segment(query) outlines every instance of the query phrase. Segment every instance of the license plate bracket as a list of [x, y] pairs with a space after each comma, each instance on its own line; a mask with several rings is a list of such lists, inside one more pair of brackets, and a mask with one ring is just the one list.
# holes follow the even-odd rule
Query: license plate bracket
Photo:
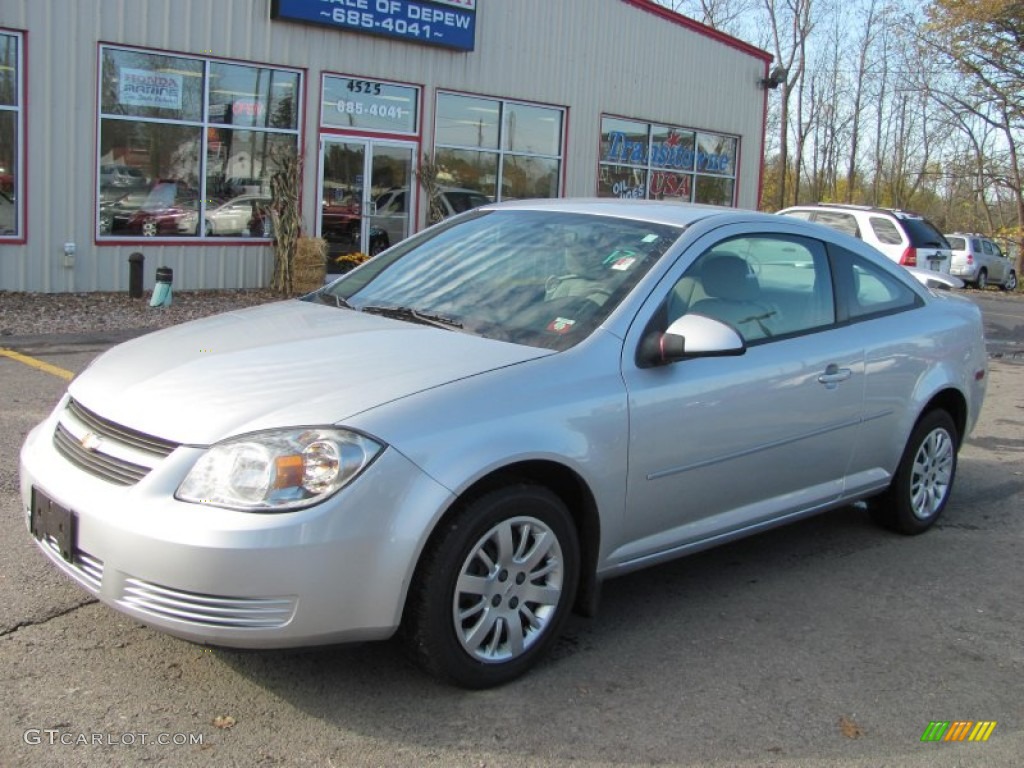
[[941, 259], [929, 259], [928, 261], [930, 269], [933, 271], [941, 271]]
[[62, 558], [69, 563], [73, 561], [77, 531], [77, 518], [72, 511], [59, 505], [38, 489], [33, 488], [30, 518], [30, 529], [35, 538], [42, 541], [52, 538], [55, 542]]

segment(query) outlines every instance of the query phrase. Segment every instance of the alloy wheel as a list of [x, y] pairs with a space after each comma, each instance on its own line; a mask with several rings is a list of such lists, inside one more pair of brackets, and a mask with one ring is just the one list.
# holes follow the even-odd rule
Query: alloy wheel
[[478, 540], [461, 567], [453, 598], [452, 617], [457, 638], [463, 649], [476, 660], [487, 663], [504, 662], [522, 655], [537, 641], [556, 614], [565, 575], [563, 554], [557, 537], [546, 524], [533, 517], [516, 517], [501, 521]]
[[914, 459], [910, 483], [911, 507], [914, 515], [921, 520], [926, 520], [934, 516], [941, 508], [950, 490], [953, 473], [955, 450], [952, 437], [945, 429], [937, 428], [931, 432], [921, 444]]

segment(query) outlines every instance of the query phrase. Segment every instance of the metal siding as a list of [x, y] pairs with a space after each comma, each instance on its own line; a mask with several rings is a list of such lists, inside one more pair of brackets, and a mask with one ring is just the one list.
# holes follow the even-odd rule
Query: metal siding
[[[28, 209], [27, 245], [0, 245], [0, 290], [64, 291], [127, 290], [127, 256], [138, 250], [146, 255], [145, 285], [153, 285], [156, 266], [172, 266], [178, 289], [256, 287], [268, 284], [273, 263], [269, 247], [195, 244], [96, 246], [93, 222], [96, 188], [98, 42], [104, 42], [303, 69], [305, 73], [303, 214], [306, 232], [315, 232], [321, 73], [330, 71], [423, 85], [422, 150], [433, 146], [433, 105], [437, 88], [567, 107], [564, 195], [595, 195], [601, 114], [608, 113], [740, 136], [739, 206], [756, 208], [760, 166], [764, 99], [756, 80], [764, 74], [765, 60], [620, 0], [479, 0], [475, 51], [460, 52], [284, 21], [269, 21], [270, 0], [3, 0], [0, 26], [27, 31]], [[63, 242], [75, 241], [78, 251], [73, 270], [63, 267]]]

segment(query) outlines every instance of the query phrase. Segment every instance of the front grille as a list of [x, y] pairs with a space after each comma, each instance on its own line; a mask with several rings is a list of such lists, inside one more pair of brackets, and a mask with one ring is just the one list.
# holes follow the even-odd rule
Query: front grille
[[58, 451], [67, 459], [82, 469], [96, 476], [120, 485], [134, 485], [149, 472], [149, 468], [111, 457], [102, 453], [86, 450], [62, 424], [58, 424], [54, 434], [54, 444]]
[[109, 482], [121, 485], [132, 485], [138, 482], [164, 458], [177, 448], [179, 444], [124, 427], [99, 416], [71, 399], [61, 416], [53, 437], [55, 448], [67, 459], [82, 469]]
[[125, 583], [124, 595], [119, 602], [124, 605], [157, 617], [214, 627], [235, 628], [269, 628], [283, 626], [291, 619], [295, 609], [295, 597], [262, 598], [214, 596], [167, 588], [131, 576]]
[[91, 432], [119, 443], [131, 446], [160, 458], [166, 457], [177, 448], [178, 444], [118, 425], [93, 413], [72, 399], [68, 401], [67, 411], [85, 425]]

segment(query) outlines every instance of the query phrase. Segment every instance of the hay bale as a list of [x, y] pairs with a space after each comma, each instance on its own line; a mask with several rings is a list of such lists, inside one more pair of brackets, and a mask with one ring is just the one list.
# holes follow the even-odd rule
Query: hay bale
[[318, 238], [302, 236], [297, 241], [295, 254], [292, 266], [292, 288], [295, 293], [302, 294], [308, 293], [321, 287], [324, 283], [326, 271], [327, 241], [322, 238]]

